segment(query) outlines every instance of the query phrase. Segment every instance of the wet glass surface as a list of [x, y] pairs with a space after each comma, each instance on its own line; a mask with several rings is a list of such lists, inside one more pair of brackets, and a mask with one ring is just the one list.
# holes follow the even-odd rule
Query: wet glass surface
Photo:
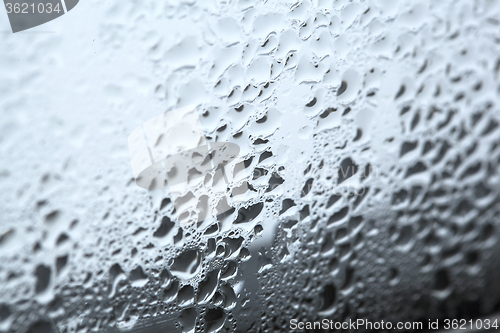
[[[290, 321], [357, 320], [404, 322], [484, 317], [500, 310], [499, 184], [500, 142], [499, 84], [500, 66], [500, 3], [492, 1], [191, 1], [101, 1], [87, 0], [49, 22], [15, 34], [5, 11], [0, 18], [0, 317], [0, 332], [290, 332]], [[155, 129], [155, 120], [192, 105], [194, 120]], [[151, 177], [140, 184], [141, 171], [157, 162]], [[130, 138], [136, 135], [137, 150], [132, 149]], [[173, 164], [186, 165], [177, 174]], [[178, 156], [170, 166], [167, 156]]]

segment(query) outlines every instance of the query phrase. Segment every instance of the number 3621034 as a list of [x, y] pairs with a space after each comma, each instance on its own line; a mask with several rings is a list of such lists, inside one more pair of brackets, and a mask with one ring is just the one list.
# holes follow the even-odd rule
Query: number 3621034
[[40, 13], [45, 13], [49, 14], [53, 12], [60, 13], [61, 10], [59, 2], [54, 7], [52, 3], [45, 3], [47, 4], [41, 3], [36, 4], [20, 3], [6, 3], [5, 5], [8, 14], [14, 13], [17, 14], [23, 14], [21, 13], [29, 14]]

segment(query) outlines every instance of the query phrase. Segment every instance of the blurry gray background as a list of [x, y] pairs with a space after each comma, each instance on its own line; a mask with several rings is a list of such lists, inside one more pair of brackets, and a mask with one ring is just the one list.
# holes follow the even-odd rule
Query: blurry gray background
[[[498, 124], [500, 5], [497, 1], [183, 1], [82, 1], [70, 12], [43, 25], [13, 35], [5, 10], [0, 13], [0, 332], [64, 332], [139, 331], [138, 326], [153, 330], [287, 332], [290, 319], [307, 320], [363, 318], [389, 321], [466, 318], [489, 314], [497, 309], [500, 301], [498, 236], [500, 205], [498, 198], [500, 143]], [[126, 140], [133, 129], [159, 114], [191, 104], [198, 105], [205, 135], [212, 140], [239, 144], [251, 180], [252, 198], [223, 218], [208, 220], [186, 229], [180, 226], [167, 190], [148, 191], [134, 185]]]

